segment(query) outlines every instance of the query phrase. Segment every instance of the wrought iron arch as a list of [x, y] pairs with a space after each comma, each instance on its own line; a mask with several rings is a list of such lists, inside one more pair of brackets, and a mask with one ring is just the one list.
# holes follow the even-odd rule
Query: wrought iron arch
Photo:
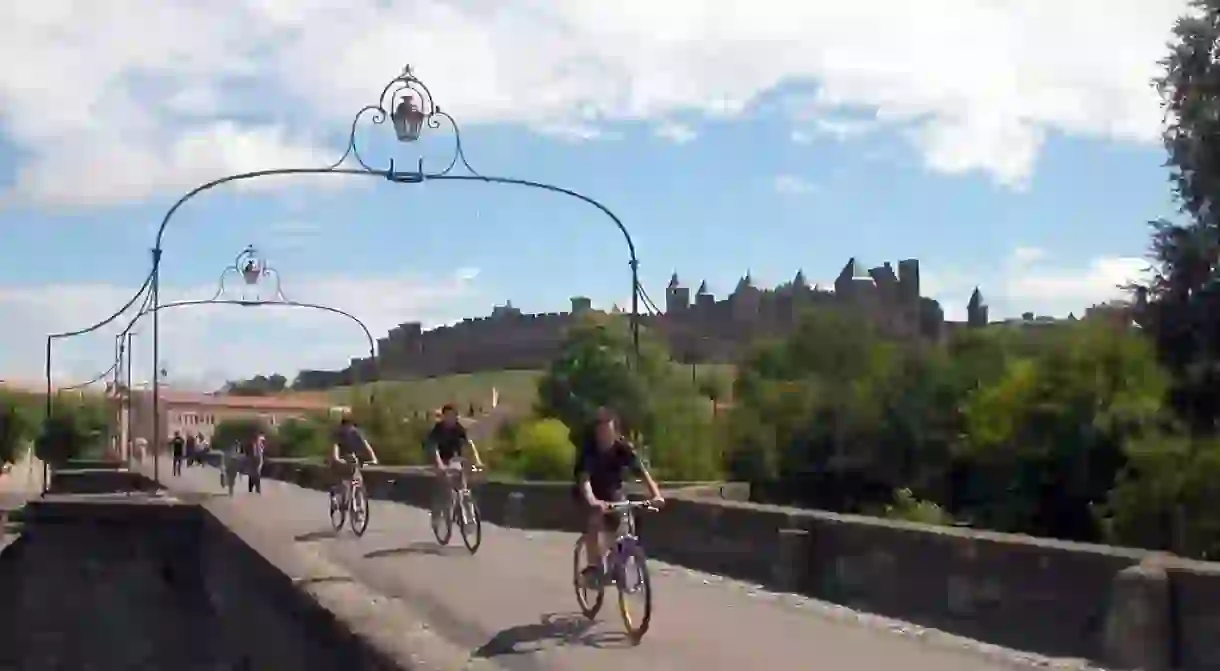
[[[225, 184], [271, 176], [326, 175], [376, 177], [398, 184], [420, 184], [429, 181], [478, 182], [526, 187], [573, 198], [590, 205], [609, 218], [624, 240], [629, 256], [632, 298], [630, 320], [634, 352], [633, 362], [638, 363], [640, 347], [640, 303], [639, 260], [631, 234], [620, 218], [604, 204], [575, 190], [532, 180], [479, 174], [470, 164], [465, 155], [459, 126], [456, 119], [438, 106], [430, 89], [408, 67], [386, 84], [376, 102], [360, 109], [352, 120], [346, 148], [338, 160], [326, 167], [269, 169], [230, 175], [207, 182], [185, 193], [167, 210], [157, 230], [152, 251], [152, 268], [141, 290], [148, 289], [152, 307], [153, 357], [155, 364], [159, 359], [159, 297], [164, 234], [171, 220], [182, 206], [199, 194]], [[402, 142], [415, 142], [426, 129], [437, 130], [446, 122], [453, 132], [453, 155], [442, 170], [426, 171], [422, 157], [411, 170], [397, 169], [392, 158], [385, 169], [374, 168], [361, 154], [355, 137], [362, 119], [378, 126], [391, 119], [397, 139]], [[159, 411], [157, 394], [153, 393], [154, 436], [159, 432]], [[106, 320], [80, 333], [99, 328], [112, 321], [138, 299], [138, 294], [129, 304]], [[154, 393], [159, 386], [159, 369], [154, 365], [153, 380]], [[460, 165], [467, 174], [451, 174]]]
[[[264, 259], [253, 245], [247, 245], [220, 274], [216, 293], [209, 299], [183, 300], [161, 304], [156, 301], [156, 288], [157, 277], [153, 276], [151, 296], [151, 305], [147, 305], [136, 315], [136, 320], [150, 314], [154, 325], [152, 410], [153, 418], [153, 440], [160, 440], [159, 380], [161, 373], [158, 339], [158, 316], [161, 310], [209, 305], [229, 305], [243, 307], [283, 307], [315, 310], [343, 317], [357, 325], [365, 338], [370, 365], [376, 368], [376, 341], [367, 325], [353, 314], [335, 307], [318, 303], [290, 300], [283, 293], [280, 273]], [[269, 287], [273, 292], [268, 298], [259, 294], [252, 298], [226, 298], [229, 290], [228, 279], [236, 275], [242, 279], [246, 288], [258, 288], [263, 280], [270, 279], [275, 283]], [[159, 449], [153, 449], [154, 479], [159, 480]], [[354, 365], [351, 369], [353, 374], [352, 387], [359, 384], [358, 371]], [[375, 394], [370, 386], [370, 399]], [[377, 376], [375, 372], [370, 378], [375, 380]]]

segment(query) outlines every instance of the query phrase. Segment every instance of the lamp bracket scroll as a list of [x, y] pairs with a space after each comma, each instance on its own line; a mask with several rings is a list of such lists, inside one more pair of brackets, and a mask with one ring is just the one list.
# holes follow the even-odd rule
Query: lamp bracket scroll
[[[210, 301], [229, 300], [244, 303], [289, 302], [282, 291], [280, 273], [271, 266], [253, 245], [249, 245], [235, 257], [233, 264], [222, 270], [217, 291]], [[238, 289], [232, 289], [229, 282], [236, 278]]]

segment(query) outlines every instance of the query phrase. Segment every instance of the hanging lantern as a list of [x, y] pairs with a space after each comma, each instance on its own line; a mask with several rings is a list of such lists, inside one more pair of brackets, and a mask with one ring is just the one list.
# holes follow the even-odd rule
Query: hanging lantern
[[419, 139], [425, 117], [424, 113], [416, 104], [413, 96], [404, 96], [391, 115], [397, 139], [402, 142], [413, 142]]
[[253, 285], [257, 283], [262, 273], [261, 264], [255, 259], [251, 258], [246, 261], [241, 271], [244, 279], [247, 285]]

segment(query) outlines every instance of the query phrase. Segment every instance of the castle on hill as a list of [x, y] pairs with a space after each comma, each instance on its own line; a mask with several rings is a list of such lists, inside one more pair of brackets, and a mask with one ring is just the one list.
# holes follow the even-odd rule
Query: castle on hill
[[[893, 338], [939, 342], [953, 329], [988, 325], [988, 308], [978, 288], [969, 297], [966, 322], [946, 322], [939, 301], [921, 296], [919, 262], [915, 259], [899, 260], [896, 271], [888, 262], [868, 270], [853, 257], [844, 265], [831, 290], [810, 285], [799, 270], [792, 280], [770, 289], [757, 288], [748, 272], [726, 298], [717, 299], [702, 281], [693, 295], [675, 272], [666, 288], [664, 314], [641, 316], [642, 324], [665, 339], [675, 360], [696, 363], [734, 361], [760, 338], [782, 337], [792, 332], [804, 312], [821, 307], [850, 308], [872, 321], [881, 332]], [[403, 323], [378, 340], [376, 361], [366, 358], [352, 359], [348, 367], [339, 371], [302, 370], [296, 384], [304, 389], [316, 389], [378, 379], [407, 379], [494, 370], [545, 368], [559, 351], [567, 328], [582, 314], [593, 309], [589, 298], [573, 297], [570, 312], [526, 314], [510, 303], [494, 307], [490, 315], [424, 331], [418, 322]], [[1018, 321], [1041, 324], [1056, 322], [1028, 314]]]

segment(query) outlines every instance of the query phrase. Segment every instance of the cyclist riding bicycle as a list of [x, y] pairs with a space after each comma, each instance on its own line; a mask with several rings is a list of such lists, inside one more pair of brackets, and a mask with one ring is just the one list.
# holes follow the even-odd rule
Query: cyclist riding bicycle
[[450, 509], [452, 502], [453, 487], [450, 481], [450, 468], [455, 460], [462, 456], [463, 448], [469, 447], [476, 468], [482, 468], [483, 464], [476, 445], [469, 439], [464, 426], [460, 423], [456, 407], [450, 403], [443, 406], [440, 417], [428, 434], [425, 440], [425, 449], [433, 455], [437, 478], [438, 489], [434, 498], [433, 515]]
[[337, 474], [340, 480], [339, 484], [344, 484], [354, 475], [354, 465], [351, 461], [362, 452], [367, 455], [366, 463], [376, 464], [378, 460], [375, 452], [353, 421], [348, 413], [344, 413], [334, 434], [331, 457], [332, 470]]
[[620, 435], [615, 417], [609, 410], [603, 408], [598, 410], [593, 424], [583, 437], [574, 471], [575, 484], [572, 491], [585, 519], [584, 541], [588, 566], [582, 572], [582, 578], [591, 582], [600, 579], [602, 571], [601, 560], [608, 542], [607, 535], [617, 532], [621, 523], [621, 514], [610, 509], [612, 503], [625, 501], [624, 486], [624, 472], [629, 471], [641, 478], [647, 487], [650, 502], [658, 507], [665, 502], [656, 482], [640, 460], [632, 444]]

